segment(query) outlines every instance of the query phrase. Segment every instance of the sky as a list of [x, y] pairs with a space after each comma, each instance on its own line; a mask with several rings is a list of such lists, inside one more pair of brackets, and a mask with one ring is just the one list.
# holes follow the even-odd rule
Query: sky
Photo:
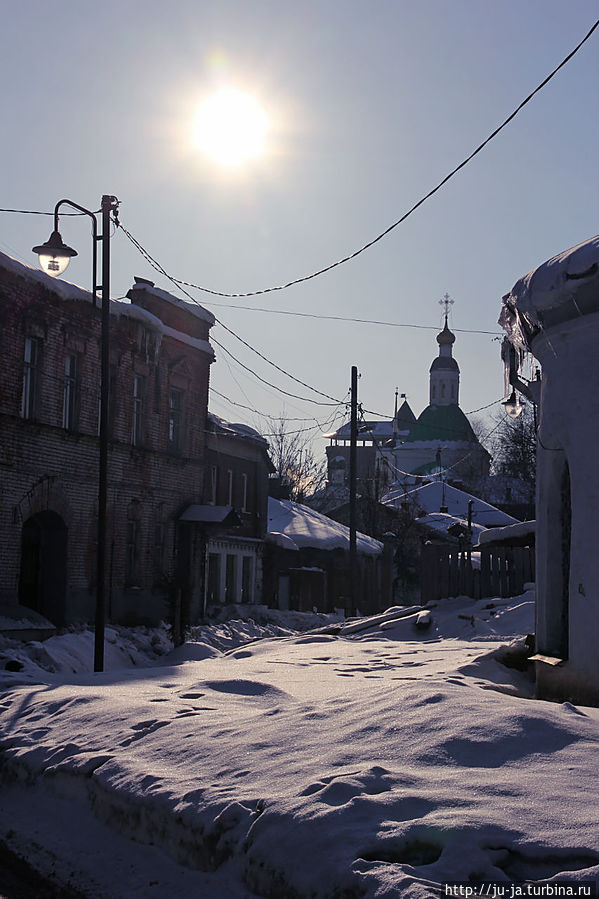
[[[3, 208], [49, 211], [62, 197], [96, 210], [104, 193], [119, 197], [121, 222], [172, 276], [219, 291], [238, 294], [278, 285], [309, 274], [353, 252], [397, 220], [489, 135], [583, 38], [598, 16], [593, 0], [507, 0], [501, 4], [467, 0], [406, 0], [289, 2], [106, 0], [101, 5], [83, 0], [23, 1], [3, 5], [3, 139], [0, 143]], [[367, 411], [391, 417], [396, 387], [418, 414], [428, 403], [428, 368], [437, 351], [435, 335], [442, 322], [441, 298], [447, 292], [454, 301], [450, 322], [458, 337], [453, 350], [461, 369], [460, 406], [467, 413], [503, 397], [497, 323], [502, 297], [520, 276], [559, 252], [596, 234], [598, 201], [596, 88], [599, 78], [599, 30], [576, 56], [465, 169], [376, 246], [324, 275], [282, 291], [233, 300], [192, 291], [194, 297], [267, 359], [336, 400], [347, 398], [352, 364], [360, 369], [359, 400]], [[224, 418], [261, 427], [261, 417], [230, 402], [289, 420], [288, 429], [314, 427], [314, 436], [341, 422], [346, 409], [293, 398], [256, 380], [239, 362], [288, 393], [332, 403], [277, 371], [217, 324], [211, 333], [238, 361], [219, 348], [211, 376], [211, 410]], [[263, 153], [234, 170], [207, 157], [194, 142], [193, 123], [200, 102], [224, 86], [248, 91], [261, 105], [270, 123]], [[48, 239], [52, 219], [0, 212], [0, 250], [36, 266], [31, 247]], [[138, 275], [175, 292], [172, 283], [152, 269], [120, 230], [112, 240], [111, 296], [122, 298]], [[62, 218], [61, 236], [80, 252], [64, 277], [87, 288], [91, 278], [89, 226], [86, 219]], [[420, 327], [394, 327], [292, 316], [280, 312], [364, 318]]]

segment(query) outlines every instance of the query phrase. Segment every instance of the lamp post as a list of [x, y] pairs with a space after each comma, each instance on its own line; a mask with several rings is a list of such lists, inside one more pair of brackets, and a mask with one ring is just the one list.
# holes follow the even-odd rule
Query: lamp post
[[[44, 271], [52, 277], [58, 277], [66, 270], [71, 258], [78, 254], [75, 250], [64, 244], [58, 229], [60, 206], [67, 205], [90, 217], [93, 223], [92, 234], [92, 295], [96, 306], [98, 289], [101, 291], [101, 368], [98, 495], [97, 566], [94, 653], [94, 671], [104, 671], [104, 637], [106, 606], [106, 556], [108, 424], [109, 376], [110, 275], [110, 232], [111, 214], [116, 214], [120, 202], [113, 195], [103, 195], [100, 211], [93, 212], [68, 199], [59, 200], [54, 209], [54, 229], [47, 242], [32, 249], [38, 254], [40, 265]], [[102, 276], [101, 285], [97, 285], [97, 246], [100, 241], [102, 248]], [[98, 234], [98, 215], [101, 216], [102, 233]]]

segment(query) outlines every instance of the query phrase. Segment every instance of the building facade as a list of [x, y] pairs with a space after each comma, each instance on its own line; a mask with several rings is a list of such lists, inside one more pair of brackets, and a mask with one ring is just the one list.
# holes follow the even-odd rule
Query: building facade
[[[51, 278], [0, 254], [0, 306], [3, 324], [0, 333], [0, 556], [0, 601], [4, 608], [24, 606], [39, 612], [57, 625], [93, 620], [95, 603], [100, 365], [100, 309], [89, 292]], [[210, 366], [214, 358], [208, 335], [215, 318], [206, 309], [181, 301], [139, 278], [128, 295], [130, 303], [111, 301], [107, 554], [107, 610], [109, 619], [127, 623], [153, 622], [169, 617], [172, 603], [184, 594], [191, 614], [198, 615], [203, 601], [204, 535], [199, 527], [190, 526], [181, 518], [191, 504], [203, 502], [205, 475], [205, 437]]]
[[[209, 412], [206, 433], [205, 484], [204, 494], [207, 506], [223, 511], [215, 516], [222, 521], [212, 526], [208, 534], [206, 588], [206, 607], [210, 611], [222, 604], [258, 602], [262, 599], [263, 568], [263, 543], [267, 527], [268, 497], [268, 476], [274, 469], [268, 453], [268, 443], [254, 429], [242, 424], [227, 422]], [[233, 511], [235, 519], [228, 527], [224, 523]]]
[[[504, 298], [500, 323], [505, 328], [513, 352], [503, 354], [507, 367], [508, 390], [515, 387], [539, 405], [536, 513], [536, 653], [537, 692], [540, 697], [556, 697], [577, 702], [599, 704], [599, 656], [596, 649], [599, 636], [599, 605], [597, 601], [599, 562], [595, 538], [599, 491], [596, 447], [599, 428], [599, 395], [596, 389], [596, 347], [599, 334], [599, 237], [595, 237], [551, 259], [519, 280]], [[542, 380], [525, 383], [519, 375], [519, 363], [529, 351], [542, 365]]]

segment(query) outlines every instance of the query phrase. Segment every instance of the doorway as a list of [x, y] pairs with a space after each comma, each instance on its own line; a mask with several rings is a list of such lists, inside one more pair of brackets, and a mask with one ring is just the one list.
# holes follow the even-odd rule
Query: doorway
[[19, 587], [19, 602], [43, 615], [58, 627], [66, 623], [67, 544], [68, 529], [64, 521], [57, 513], [50, 511], [43, 511], [31, 517], [23, 524], [21, 542], [21, 557]]

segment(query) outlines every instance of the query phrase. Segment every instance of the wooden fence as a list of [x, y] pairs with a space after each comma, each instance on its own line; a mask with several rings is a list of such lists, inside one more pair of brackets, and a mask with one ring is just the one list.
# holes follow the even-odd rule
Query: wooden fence
[[535, 580], [534, 557], [534, 547], [520, 546], [482, 547], [479, 554], [480, 566], [473, 562], [471, 550], [440, 544], [426, 544], [422, 547], [421, 564], [421, 602], [425, 604], [433, 600], [462, 595], [474, 598], [516, 596], [523, 592], [524, 584]]

